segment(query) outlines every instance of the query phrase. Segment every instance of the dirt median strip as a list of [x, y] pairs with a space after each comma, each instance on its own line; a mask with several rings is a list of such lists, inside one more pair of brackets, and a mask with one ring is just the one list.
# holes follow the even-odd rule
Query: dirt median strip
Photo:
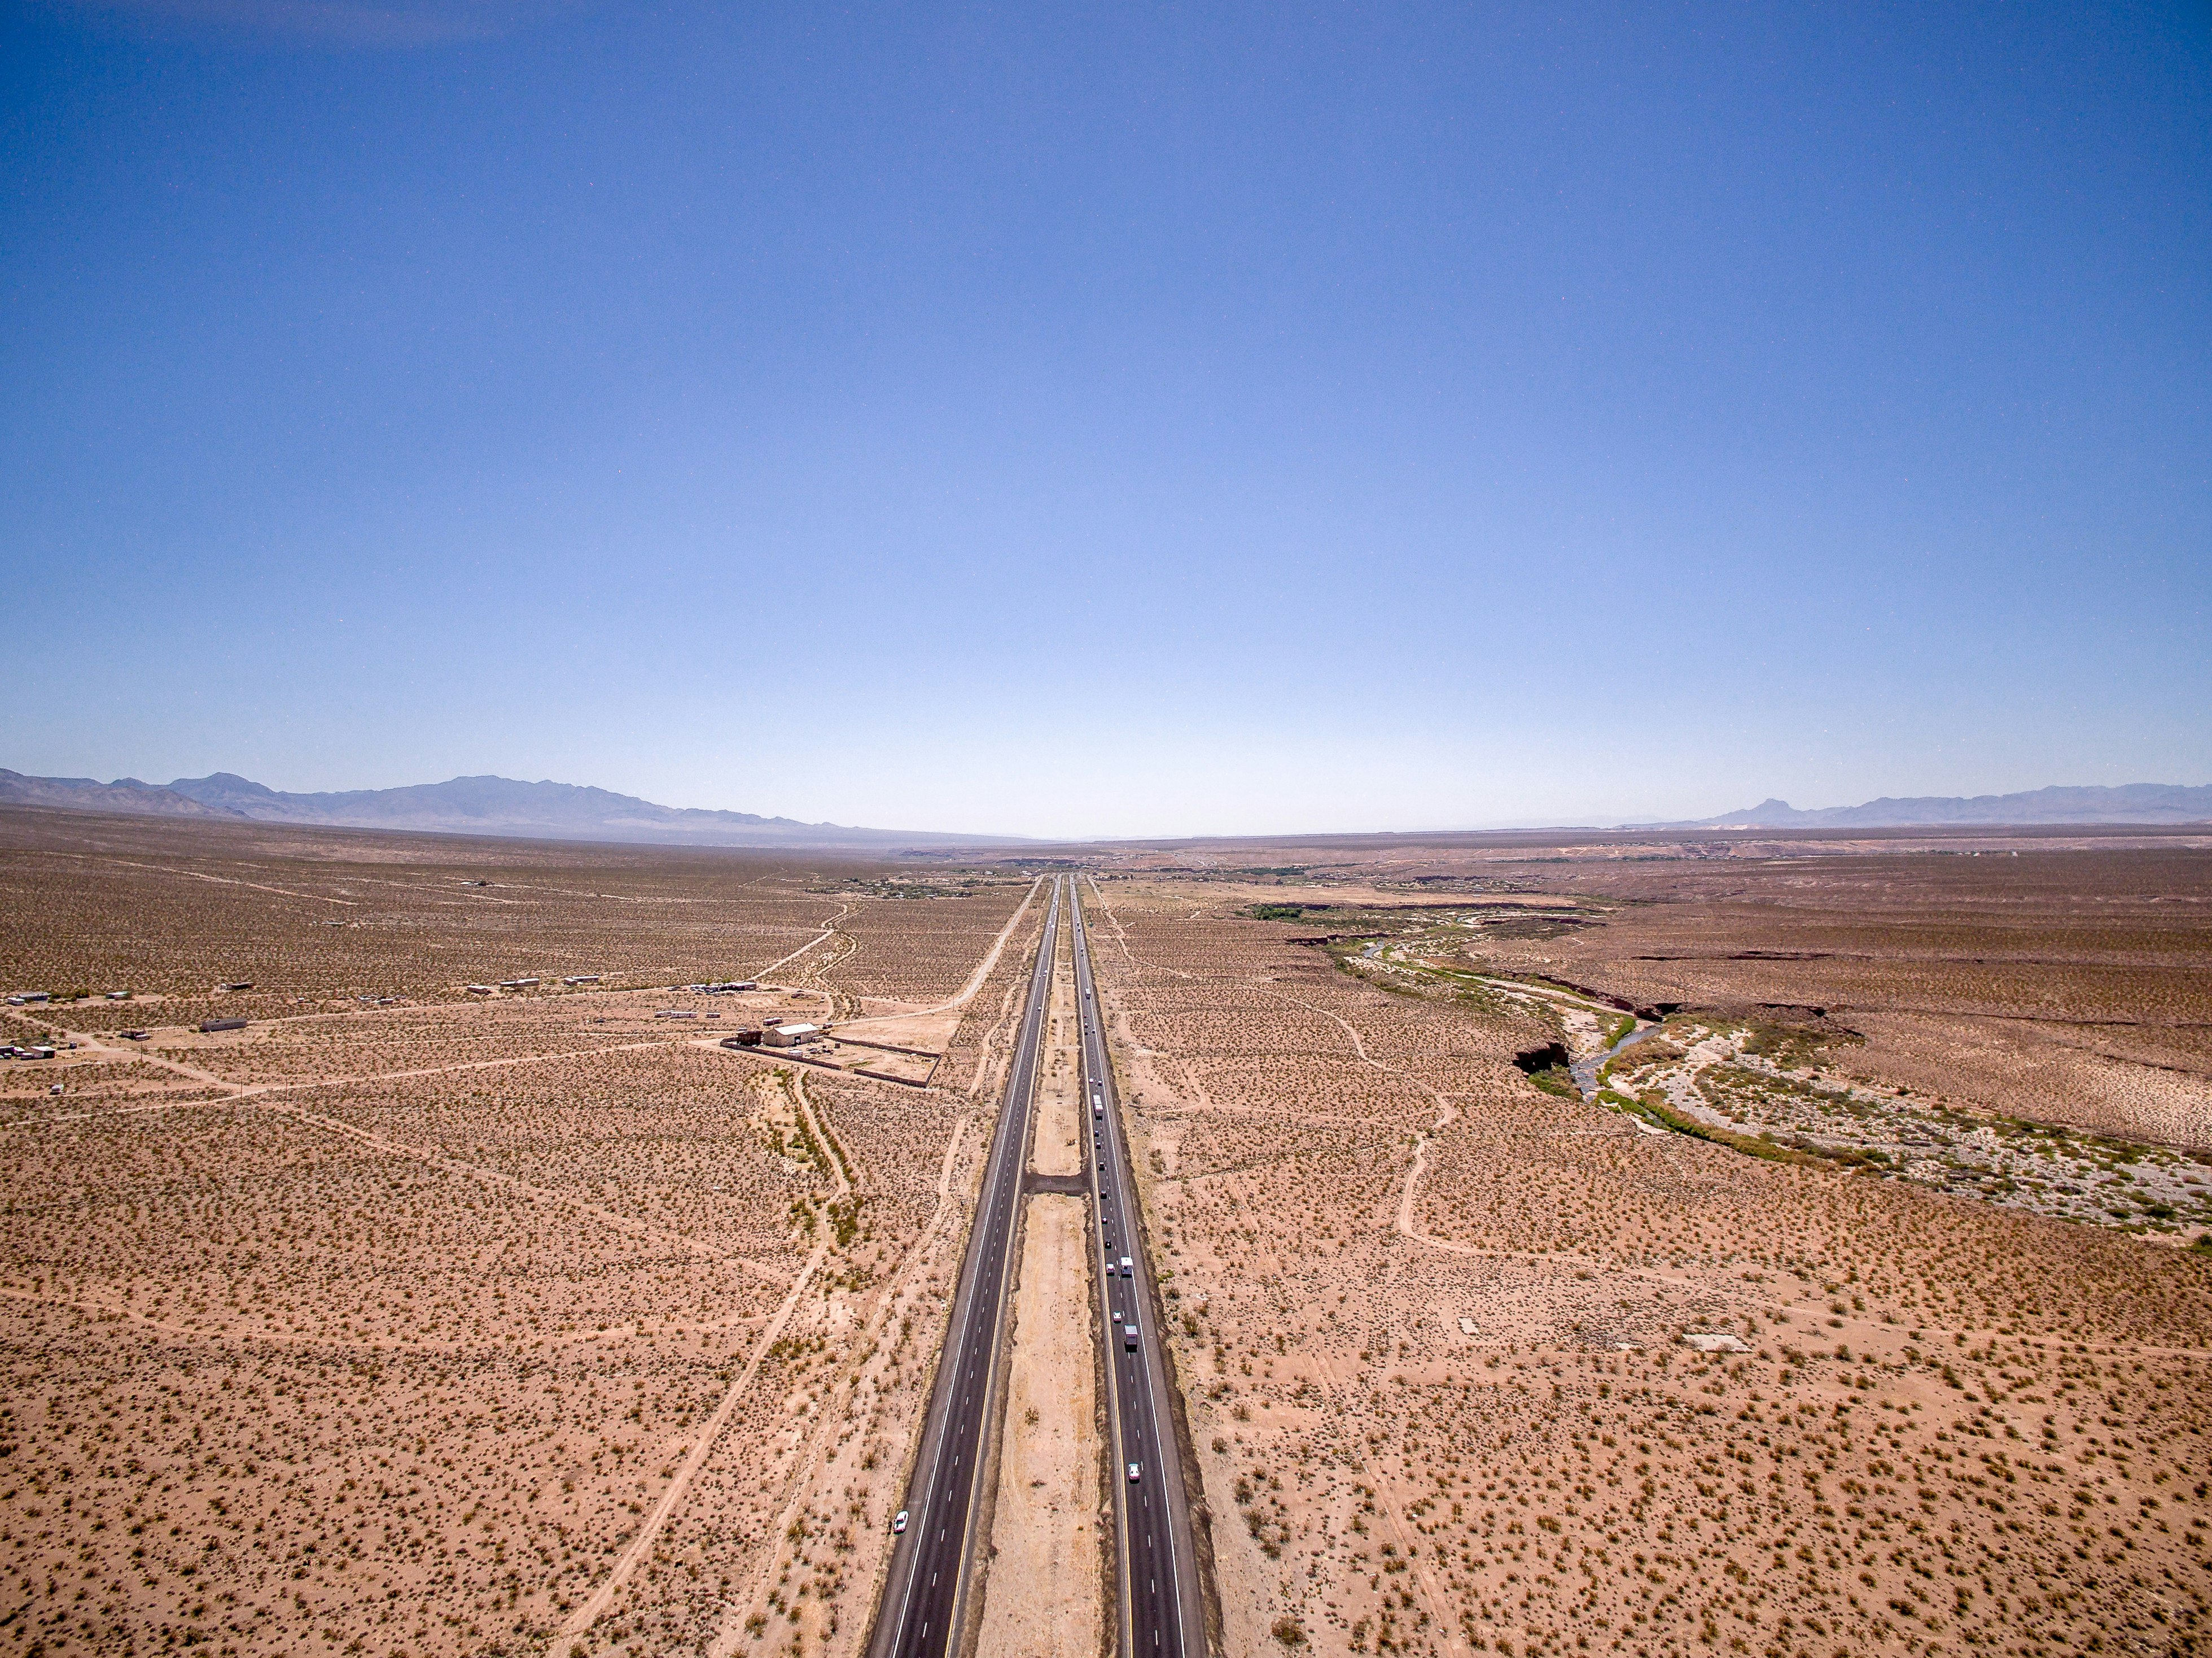
[[1094, 1658], [1102, 1643], [1100, 1530], [1097, 1511], [1100, 1455], [1089, 1320], [1087, 1225], [1081, 1199], [1056, 1194], [1029, 1198], [1022, 1269], [1017, 1293], [1009, 1389], [993, 1524], [990, 1573], [977, 1658]]

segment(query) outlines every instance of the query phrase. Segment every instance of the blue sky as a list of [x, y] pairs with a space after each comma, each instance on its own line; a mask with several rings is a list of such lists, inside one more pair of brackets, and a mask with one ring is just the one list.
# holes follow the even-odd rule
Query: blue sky
[[0, 10], [0, 560], [9, 598], [5, 766], [165, 780], [224, 768], [294, 789], [393, 785], [475, 771], [593, 783], [666, 801], [889, 826], [1108, 835], [1430, 827], [1688, 816], [1751, 804], [2212, 777], [2212, 16], [2203, 6], [750, 7], [198, 0], [86, 5], [46, 0]]

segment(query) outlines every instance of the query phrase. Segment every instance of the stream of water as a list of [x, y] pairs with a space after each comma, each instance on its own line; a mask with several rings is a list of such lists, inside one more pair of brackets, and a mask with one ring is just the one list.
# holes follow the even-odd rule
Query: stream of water
[[1598, 1072], [1606, 1061], [1636, 1043], [1656, 1033], [1660, 1028], [1659, 1023], [1639, 1021], [1636, 1027], [1604, 1050], [1589, 1057], [1572, 1062], [1570, 1068], [1573, 1080], [1585, 1100], [1594, 1102], [1599, 1090]]

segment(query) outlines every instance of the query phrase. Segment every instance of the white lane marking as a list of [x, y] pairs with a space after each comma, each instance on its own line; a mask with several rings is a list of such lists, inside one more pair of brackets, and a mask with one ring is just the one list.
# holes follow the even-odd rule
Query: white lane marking
[[[1023, 1069], [1020, 1060], [1022, 1050], [1034, 1042], [1037, 1017], [1036, 989], [1038, 981], [1033, 971], [1029, 1009], [1022, 1033], [1018, 1037], [1016, 1062], [1008, 1071], [1009, 1092], [1012, 1091], [1013, 1077]], [[909, 1550], [906, 1582], [894, 1631], [903, 1627], [911, 1607], [911, 1596], [918, 1577], [920, 1550]], [[980, 1274], [970, 1284], [969, 1296], [958, 1312], [964, 1324], [963, 1343], [972, 1354], [976, 1293], [982, 1284]], [[930, 1473], [929, 1490], [939, 1494], [939, 1506], [949, 1509], [955, 1492], [938, 1486], [938, 1479], [947, 1440], [951, 1434], [941, 1434]], [[1055, 879], [1052, 902], [1046, 919], [1040, 950], [1040, 963], [1045, 958], [1045, 946], [1055, 938], [1060, 908], [1060, 886]], [[1003, 1135], [994, 1138], [992, 1157], [1001, 1155], [1006, 1143]], [[1002, 1107], [1000, 1128], [1003, 1131], [1012, 1121]], [[921, 1638], [926, 1640], [929, 1625], [924, 1621]], [[941, 1527], [939, 1542], [945, 1541], [945, 1532]], [[951, 1333], [948, 1323], [948, 1343]], [[975, 1372], [971, 1359], [970, 1376]], [[958, 1430], [964, 1435], [964, 1425]]]

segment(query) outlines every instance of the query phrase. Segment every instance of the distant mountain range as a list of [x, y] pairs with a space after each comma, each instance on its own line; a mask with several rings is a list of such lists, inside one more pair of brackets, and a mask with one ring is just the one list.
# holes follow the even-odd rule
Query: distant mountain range
[[[532, 838], [678, 845], [886, 851], [902, 847], [1017, 844], [1023, 837], [873, 829], [732, 811], [668, 807], [595, 787], [483, 775], [387, 789], [305, 793], [281, 792], [228, 772], [156, 785], [126, 777], [105, 784], [92, 779], [33, 777], [0, 768], [0, 803], [109, 813]], [[1852, 806], [1802, 811], [1771, 798], [1753, 808], [1705, 819], [1620, 827], [1662, 829], [1838, 829], [1969, 825], [2212, 824], [2212, 786], [2136, 784], [2118, 786], [2060, 786], [2004, 795], [1882, 799]]]
[[1833, 829], [1969, 825], [2160, 824], [2212, 823], [2212, 786], [2144, 784], [2111, 786], [2052, 786], [2024, 793], [1972, 797], [1881, 798], [1859, 805], [1801, 811], [1773, 798], [1745, 811], [1687, 823], [1632, 826], [1672, 829]]
[[1018, 838], [855, 828], [731, 811], [667, 807], [595, 787], [483, 775], [386, 789], [307, 793], [284, 793], [226, 772], [155, 786], [127, 777], [104, 784], [94, 780], [32, 777], [0, 768], [0, 803], [125, 814], [551, 839], [702, 846], [880, 850], [904, 847], [1006, 843]]

